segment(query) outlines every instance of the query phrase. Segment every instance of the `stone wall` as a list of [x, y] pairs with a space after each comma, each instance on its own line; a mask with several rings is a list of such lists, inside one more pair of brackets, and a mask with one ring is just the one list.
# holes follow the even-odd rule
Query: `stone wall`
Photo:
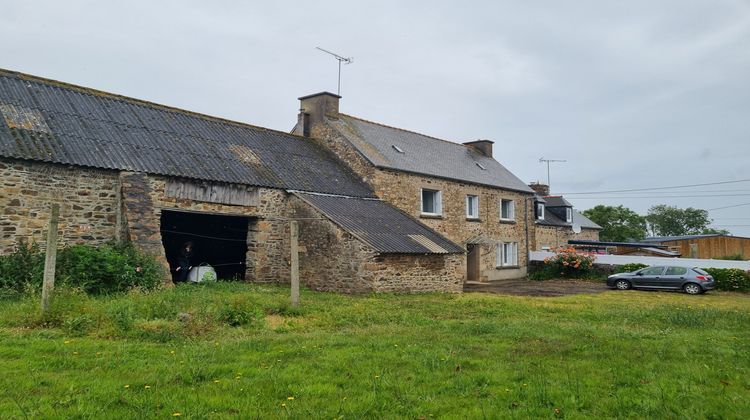
[[115, 238], [118, 234], [117, 224], [118, 220], [117, 210], [119, 203], [117, 172], [4, 159], [0, 159], [0, 254], [12, 252], [18, 241], [35, 242], [41, 246], [45, 246], [51, 203], [60, 203], [59, 241], [64, 245], [83, 244], [103, 244]]
[[552, 249], [559, 247], [563, 247], [567, 246], [569, 240], [599, 240], [599, 230], [595, 229], [582, 229], [579, 234], [574, 233], [570, 227], [564, 227], [541, 225], [536, 225], [536, 232], [534, 250], [542, 250], [547, 248]]

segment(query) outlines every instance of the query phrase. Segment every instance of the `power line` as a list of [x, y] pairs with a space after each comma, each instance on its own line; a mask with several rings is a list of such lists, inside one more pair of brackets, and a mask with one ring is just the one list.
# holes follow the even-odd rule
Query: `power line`
[[720, 207], [709, 209], [707, 209], [708, 211], [725, 209], [730, 208], [738, 207], [742, 206], [746, 206], [750, 205], [750, 203], [742, 203], [744, 204], [739, 204], [727, 206]]
[[737, 183], [746, 182], [750, 181], [750, 179], [740, 179], [742, 180], [725, 181], [709, 183], [692, 184], [684, 185], [657, 187], [635, 189], [615, 190], [602, 191], [586, 192], [573, 192], [559, 193], [562, 195], [575, 195], [590, 194], [613, 193], [628, 192], [645, 191], [662, 190], [666, 189], [683, 188], [714, 185], [719, 185]]
[[712, 195], [671, 195], [667, 196], [663, 195], [639, 196], [605, 196], [583, 197], [575, 197], [574, 200], [595, 199], [659, 199], [682, 198], [700, 198], [723, 197], [735, 197], [750, 196], [750, 194], [714, 194]]

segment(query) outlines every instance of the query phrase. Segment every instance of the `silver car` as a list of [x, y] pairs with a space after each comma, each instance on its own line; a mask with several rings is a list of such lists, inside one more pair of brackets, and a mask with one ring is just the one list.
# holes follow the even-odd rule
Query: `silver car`
[[699, 268], [691, 268], [676, 266], [652, 266], [629, 273], [620, 273], [609, 276], [607, 280], [607, 286], [621, 290], [627, 290], [633, 288], [672, 290], [682, 290], [689, 294], [700, 294], [715, 287], [715, 281], [713, 277], [705, 271]]

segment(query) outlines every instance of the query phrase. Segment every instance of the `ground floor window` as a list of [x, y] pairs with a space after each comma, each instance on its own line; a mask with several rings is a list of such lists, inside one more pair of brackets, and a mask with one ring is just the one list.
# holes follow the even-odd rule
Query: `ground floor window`
[[505, 267], [518, 266], [518, 242], [501, 242], [497, 244], [496, 267]]

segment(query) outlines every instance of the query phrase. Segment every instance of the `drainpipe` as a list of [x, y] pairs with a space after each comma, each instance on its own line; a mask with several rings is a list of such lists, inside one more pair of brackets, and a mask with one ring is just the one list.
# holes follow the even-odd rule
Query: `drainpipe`
[[527, 272], [528, 274], [528, 269], [530, 262], [530, 255], [529, 234], [529, 230], [528, 207], [528, 203], [530, 199], [533, 199], [533, 195], [532, 197], [527, 197], [524, 201], [525, 211], [524, 209], [525, 217], [525, 233], [526, 239], [525, 244], [527, 260], [526, 262], [527, 268]]

